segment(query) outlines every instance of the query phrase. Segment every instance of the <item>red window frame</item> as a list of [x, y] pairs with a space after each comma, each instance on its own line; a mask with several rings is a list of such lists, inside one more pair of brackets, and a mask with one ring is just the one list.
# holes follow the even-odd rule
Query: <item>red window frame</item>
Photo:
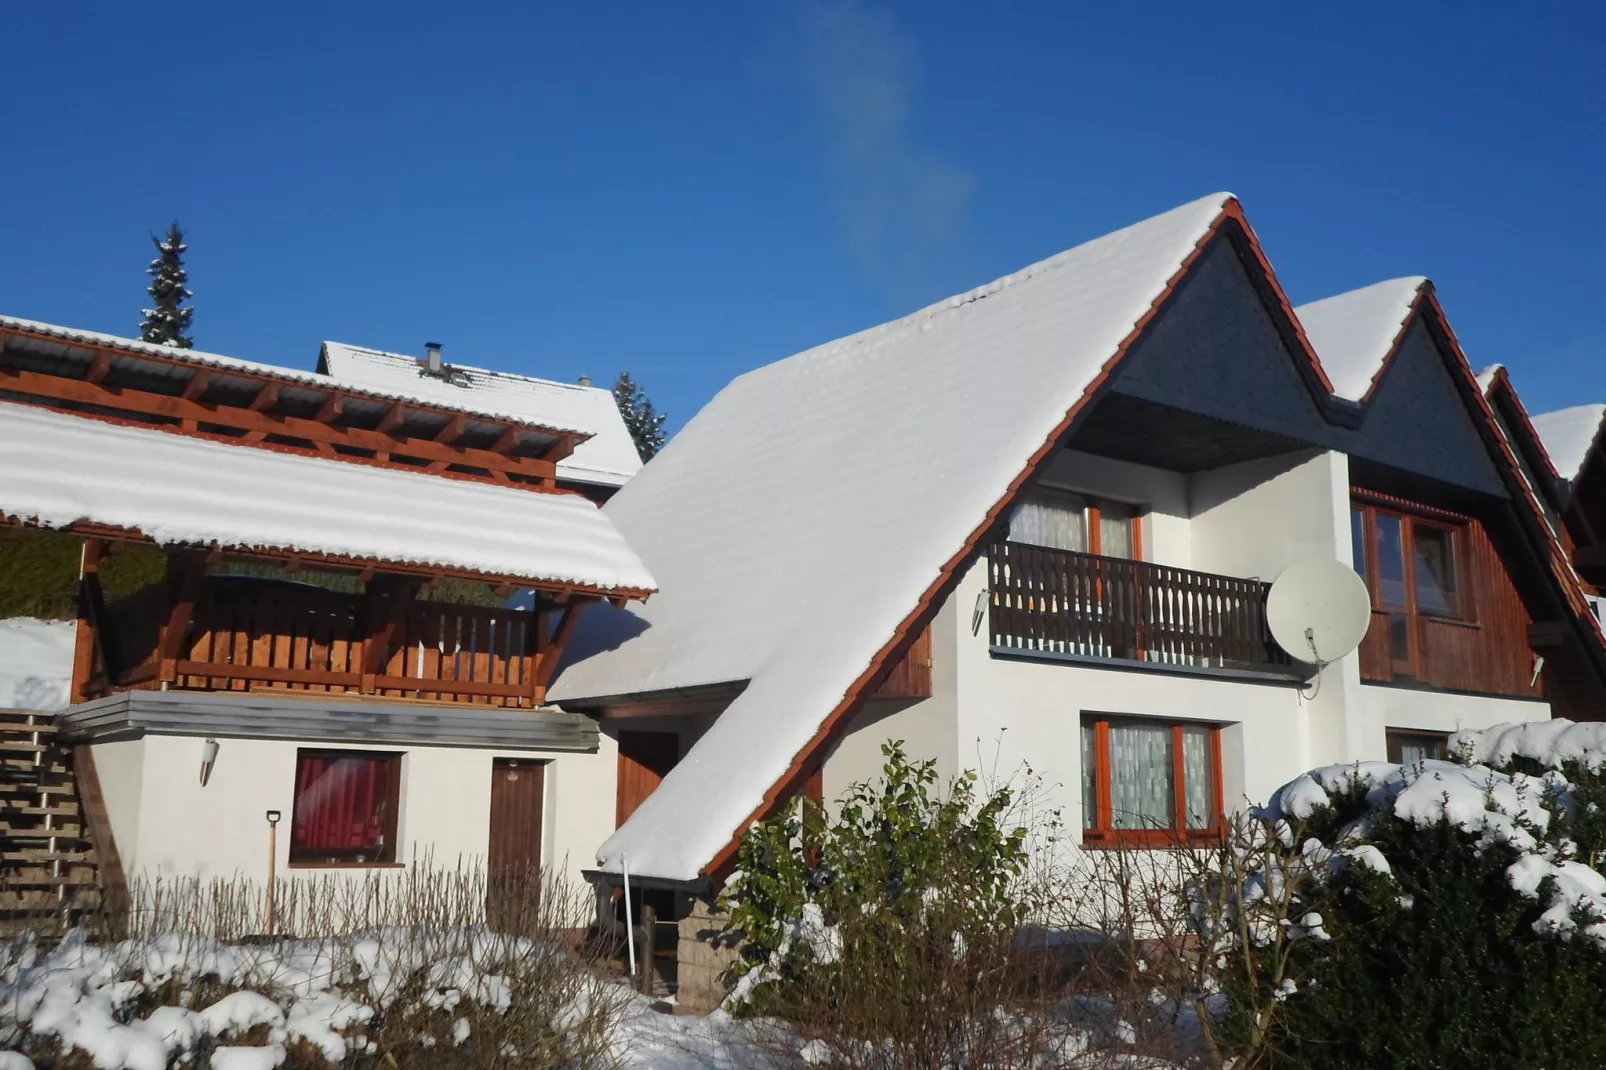
[[[1479, 628], [1474, 570], [1470, 567], [1466, 531], [1469, 519], [1455, 514], [1426, 507], [1415, 507], [1385, 495], [1359, 491], [1352, 496], [1351, 509], [1361, 514], [1364, 561], [1357, 563], [1357, 570], [1366, 583], [1371, 598], [1375, 626], [1380, 616], [1386, 627], [1403, 626], [1406, 638], [1406, 651], [1402, 657], [1389, 639], [1393, 676], [1418, 679], [1422, 662], [1421, 624], [1424, 619], [1472, 628]], [[1449, 614], [1421, 608], [1418, 601], [1416, 534], [1419, 527], [1447, 533], [1452, 568], [1456, 583], [1454, 612]], [[1378, 520], [1383, 515], [1399, 521], [1405, 602], [1402, 606], [1381, 602]]]
[[395, 863], [402, 755], [398, 753], [299, 748], [297, 752], [290, 838], [289, 860], [292, 865], [386, 865]]
[[[1219, 840], [1225, 825], [1222, 766], [1222, 726], [1207, 722], [1166, 720], [1116, 715], [1084, 714], [1081, 723], [1094, 728], [1095, 814], [1083, 816], [1083, 846], [1088, 847], [1108, 847], [1132, 845], [1157, 847], [1209, 843]], [[1111, 790], [1109, 728], [1112, 723], [1138, 723], [1167, 726], [1172, 732], [1171, 751], [1173, 766], [1173, 827], [1154, 829], [1114, 828]], [[1209, 734], [1210, 796], [1213, 818], [1208, 827], [1187, 828], [1187, 789], [1182, 730], [1189, 727], [1205, 728]]]

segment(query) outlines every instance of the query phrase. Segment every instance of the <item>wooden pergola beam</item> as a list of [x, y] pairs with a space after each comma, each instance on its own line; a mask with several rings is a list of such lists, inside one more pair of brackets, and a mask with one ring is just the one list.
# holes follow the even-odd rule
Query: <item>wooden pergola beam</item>
[[195, 401], [201, 398], [211, 384], [212, 376], [210, 372], [202, 370], [195, 373], [185, 387], [180, 397], [187, 401]]
[[[532, 682], [531, 697], [534, 704], [539, 706], [545, 703], [547, 690], [558, 663], [577, 625], [580, 613], [590, 599], [570, 598], [563, 603], [562, 613], [550, 638], [542, 644], [536, 658]], [[538, 617], [537, 629], [543, 627]]]
[[448, 444], [454, 443], [463, 434], [467, 424], [467, 417], [463, 414], [458, 414], [449, 421], [433, 437], [433, 441]]
[[[440, 471], [452, 465], [503, 472], [536, 481], [522, 486], [535, 490], [556, 491], [556, 464], [545, 459], [512, 457], [484, 449], [454, 445], [423, 438], [403, 438], [354, 427], [338, 427], [325, 422], [116, 387], [53, 376], [9, 366], [1, 366], [8, 389], [57, 401], [86, 404], [190, 422], [185, 431], [195, 436], [239, 445], [242, 439], [196, 431], [195, 425], [202, 423], [245, 431], [244, 441], [259, 448], [271, 446], [285, 452], [316, 455], [325, 452], [316, 444], [353, 446], [360, 449], [419, 457], [427, 462], [441, 462]], [[339, 460], [418, 471], [416, 466], [376, 461], [372, 458], [340, 455]], [[164, 430], [161, 426], [104, 415], [65, 410], [78, 415]], [[262, 441], [269, 436], [304, 439], [315, 444], [311, 449], [280, 443], [268, 444]], [[487, 482], [494, 478], [447, 472]]]
[[171, 682], [177, 679], [176, 663], [185, 652], [184, 643], [204, 579], [208, 554], [196, 551], [182, 551], [168, 557], [168, 572], [169, 610], [159, 636], [156, 654], [157, 680]]
[[86, 375], [86, 381], [93, 384], [98, 384], [103, 381], [110, 369], [112, 356], [108, 351], [101, 351], [96, 354]]
[[276, 405], [282, 389], [279, 384], [271, 382], [265, 382], [247, 407], [247, 411], [254, 412], [264, 412], [271, 409]]
[[389, 408], [375, 429], [376, 433], [384, 435], [393, 435], [394, 431], [404, 423], [407, 415], [407, 408], [403, 403], [397, 402]]
[[315, 422], [326, 424], [330, 423], [343, 412], [344, 408], [343, 398], [338, 393], [331, 393], [327, 398], [314, 417]]

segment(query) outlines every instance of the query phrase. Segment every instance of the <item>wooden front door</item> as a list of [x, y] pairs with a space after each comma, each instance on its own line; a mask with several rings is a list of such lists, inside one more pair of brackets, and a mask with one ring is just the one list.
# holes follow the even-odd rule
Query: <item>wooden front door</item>
[[616, 827], [623, 824], [635, 810], [657, 787], [679, 759], [679, 739], [676, 733], [638, 731], [620, 731], [618, 738], [619, 755], [618, 760]]
[[539, 870], [541, 863], [544, 774], [543, 763], [527, 759], [497, 758], [493, 760], [491, 792], [488, 866], [493, 874], [532, 874]]

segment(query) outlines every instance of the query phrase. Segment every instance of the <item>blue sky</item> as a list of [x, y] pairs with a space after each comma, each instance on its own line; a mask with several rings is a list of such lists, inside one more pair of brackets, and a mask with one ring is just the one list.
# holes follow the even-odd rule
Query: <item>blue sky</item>
[[190, 232], [197, 346], [264, 361], [310, 367], [322, 338], [418, 353], [426, 339], [444, 342], [448, 358], [568, 380], [632, 370], [678, 427], [735, 374], [987, 281], [1076, 243], [1217, 189], [1237, 192], [1295, 302], [1410, 273], [1431, 275], [1473, 364], [1506, 362], [1533, 412], [1606, 397], [1606, 68], [1601, 5], [1182, 5], [776, 3], [573, 5], [434, 5], [33, 4], [7, 10], [0, 177], [0, 312], [122, 334], [136, 333], [152, 232], [176, 217]]

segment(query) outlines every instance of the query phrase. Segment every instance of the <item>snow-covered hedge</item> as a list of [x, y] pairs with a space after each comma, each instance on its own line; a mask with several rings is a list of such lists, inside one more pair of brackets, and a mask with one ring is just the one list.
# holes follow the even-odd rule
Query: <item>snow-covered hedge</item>
[[456, 1049], [446, 1065], [492, 1065], [506, 1058], [524, 1058], [538, 1065], [605, 1065], [608, 1061], [610, 1020], [624, 1003], [624, 995], [591, 979], [555, 947], [477, 927], [444, 930], [378, 929], [344, 938], [236, 944], [176, 933], [106, 945], [91, 944], [78, 929], [45, 954], [26, 936], [0, 948], [0, 1046], [17, 1048], [44, 1066], [81, 1052], [97, 1070], [164, 1070], [178, 1062], [221, 1070], [270, 1070], [277, 1067], [420, 1065], [432, 1049]]
[[[1597, 1067], [1606, 1065], [1606, 1027], [1598, 1013], [1606, 992], [1606, 875], [1602, 871], [1601, 798], [1606, 779], [1606, 726], [1555, 721], [1457, 735], [1450, 745], [1459, 762], [1364, 763], [1313, 770], [1285, 786], [1254, 817], [1264, 841], [1258, 870], [1244, 883], [1241, 914], [1213, 920], [1237, 931], [1221, 961], [1221, 979], [1232, 999], [1224, 1030], [1235, 1041], [1261, 1053], [1267, 1065], [1308, 1067], [1403, 1066]], [[1277, 914], [1253, 913], [1253, 903], [1274, 894], [1284, 898]]]

